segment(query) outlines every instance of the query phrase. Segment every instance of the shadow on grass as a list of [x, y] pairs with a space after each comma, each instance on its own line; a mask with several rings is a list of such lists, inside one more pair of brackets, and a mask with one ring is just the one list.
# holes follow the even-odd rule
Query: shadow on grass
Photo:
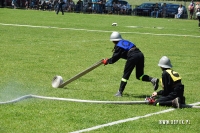
[[140, 95], [135, 94], [131, 94], [125, 93], [124, 92], [123, 97], [129, 97], [140, 98], [144, 98], [149, 97], [149, 95], [139, 94]]
[[82, 90], [90, 92], [98, 92], [96, 93], [101, 92], [106, 93], [104, 92], [113, 93], [111, 91], [105, 90], [96, 90], [95, 88], [93, 89], [86, 89], [78, 88], [64, 87], [65, 88], [61, 88], [67, 90], [78, 91]]
[[[63, 89], [68, 90], [78, 91], [82, 90], [92, 92], [100, 93], [103, 92], [101, 93], [109, 92], [107, 93], [112, 93], [112, 91], [105, 90], [101, 90], [91, 89], [93, 90], [89, 89], [75, 88], [73, 88], [65, 86]], [[127, 97], [138, 98], [144, 98], [145, 100], [146, 97], [150, 97], [150, 95], [138, 94], [124, 93], [123, 92], [123, 97]]]

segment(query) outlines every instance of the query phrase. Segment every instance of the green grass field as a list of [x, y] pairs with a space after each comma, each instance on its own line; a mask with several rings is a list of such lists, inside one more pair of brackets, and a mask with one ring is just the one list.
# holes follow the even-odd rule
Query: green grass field
[[[0, 65], [1, 69], [0, 74], [0, 102], [12, 100], [22, 96], [31, 94], [50, 97], [105, 101], [142, 101], [153, 92], [153, 88], [150, 83], [142, 82], [135, 79], [135, 72], [133, 72], [126, 87], [123, 97], [119, 98], [114, 96], [118, 89], [121, 78], [125, 60], [120, 60], [113, 65], [101, 66], [84, 76], [71, 83], [62, 89], [58, 89], [52, 88], [51, 84], [52, 80], [55, 75], [61, 75], [66, 80], [89, 67], [101, 59], [111, 57], [113, 45], [109, 40], [110, 35], [113, 31], [117, 31], [121, 32], [123, 38], [131, 41], [135, 43], [145, 55], [145, 74], [160, 78], [161, 76], [161, 70], [157, 65], [160, 58], [165, 55], [170, 58], [174, 69], [180, 73], [182, 77], [182, 81], [185, 86], [186, 104], [200, 102], [199, 76], [200, 72], [199, 48], [200, 33], [197, 20], [190, 20], [168, 19], [131, 16], [109, 15], [65, 13], [65, 15], [56, 15], [55, 12], [31, 10], [18, 10], [6, 9], [0, 9], [0, 61]], [[77, 131], [112, 122], [149, 114], [169, 109], [169, 107], [157, 107], [149, 105], [123, 105], [82, 103], [32, 98], [20, 101], [16, 103], [0, 105], [0, 133], [64, 133]], [[199, 109], [190, 109], [179, 109], [169, 112], [105, 127], [90, 131], [90, 132], [121, 133], [138, 132], [136, 133], [152, 132], [157, 133], [162, 132], [175, 133], [199, 133], [200, 113]], [[191, 124], [173, 124], [165, 125], [159, 124], [159, 120], [189, 120]], [[119, 26], [111, 26], [112, 22], [117, 22]]]

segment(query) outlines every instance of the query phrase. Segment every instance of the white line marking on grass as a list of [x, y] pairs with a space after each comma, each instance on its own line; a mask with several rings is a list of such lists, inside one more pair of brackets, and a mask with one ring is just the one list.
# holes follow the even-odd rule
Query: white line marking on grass
[[139, 120], [137, 119], [148, 117], [156, 114], [160, 114], [168, 112], [175, 110], [174, 108], [166, 110], [165, 110], [158, 112], [153, 113], [144, 115], [145, 116], [139, 116], [135, 117], [122, 120], [120, 120], [112, 122], [106, 124], [100, 125], [85, 129], [71, 132], [69, 133], [80, 133], [94, 130], [105, 127], [114, 125], [124, 123], [130, 121]]
[[125, 27], [132, 28], [151, 28], [164, 29], [164, 27], [149, 27], [137, 26], [127, 26]]
[[[11, 26], [27, 27], [34, 28], [52, 28], [56, 29], [69, 30], [76, 30], [80, 31], [80, 30], [84, 31], [93, 32], [110, 32], [110, 33], [114, 31], [99, 30], [93, 30], [85, 29], [69, 28], [62, 28], [58, 27], [44, 26], [38, 26], [28, 25], [12, 24], [8, 24], [0, 23], [0, 25]], [[122, 33], [136, 34], [147, 35], [162, 36], [170, 36], [183, 37], [187, 37], [200, 38], [200, 36], [191, 35], [187, 35], [171, 34], [158, 34], [150, 33], [134, 32], [119, 32]]]
[[[123, 123], [136, 120], [143, 118], [149, 117], [151, 116], [160, 114], [170, 112], [175, 110], [176, 109], [172, 108], [170, 109], [169, 109], [153, 113], [147, 114], [143, 116], [137, 116], [135, 117], [122, 120], [120, 120], [112, 122], [106, 124], [100, 125], [85, 129], [71, 132], [69, 133], [79, 133], [86, 132], [94, 130], [105, 127], [114, 125]], [[192, 105], [199, 105], [200, 103], [200, 102], [196, 102], [198, 103], [189, 104]]]

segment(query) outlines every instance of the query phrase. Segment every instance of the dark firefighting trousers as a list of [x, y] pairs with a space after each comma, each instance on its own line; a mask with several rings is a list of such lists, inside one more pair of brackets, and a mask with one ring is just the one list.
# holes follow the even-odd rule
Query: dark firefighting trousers
[[175, 87], [173, 92], [169, 93], [170, 94], [166, 96], [162, 96], [157, 99], [154, 104], [155, 106], [159, 104], [159, 106], [172, 106], [172, 102], [175, 98], [179, 97], [181, 102], [181, 104], [185, 104], [185, 97], [183, 96], [184, 94], [184, 85], [179, 85]]
[[135, 51], [131, 51], [128, 53], [128, 57], [125, 65], [123, 74], [121, 84], [120, 82], [120, 86], [119, 91], [122, 92], [123, 92], [127, 83], [127, 81], [129, 78], [131, 74], [135, 67], [136, 67], [136, 78], [139, 80], [150, 82], [151, 80], [149, 79], [151, 79], [148, 75], [144, 75], [144, 56], [142, 52], [138, 49], [133, 50]]

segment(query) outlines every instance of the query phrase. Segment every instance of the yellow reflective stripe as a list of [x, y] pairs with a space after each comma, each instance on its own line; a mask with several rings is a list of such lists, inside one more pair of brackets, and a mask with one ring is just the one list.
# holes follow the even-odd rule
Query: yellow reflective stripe
[[164, 87], [162, 80], [162, 78], [160, 78], [160, 81], [159, 79], [161, 87]]
[[157, 103], [156, 106], [159, 106], [159, 103]]
[[126, 82], [129, 80], [122, 78], [121, 81]]
[[144, 75], [143, 75], [138, 79], [142, 80], [142, 79]]

